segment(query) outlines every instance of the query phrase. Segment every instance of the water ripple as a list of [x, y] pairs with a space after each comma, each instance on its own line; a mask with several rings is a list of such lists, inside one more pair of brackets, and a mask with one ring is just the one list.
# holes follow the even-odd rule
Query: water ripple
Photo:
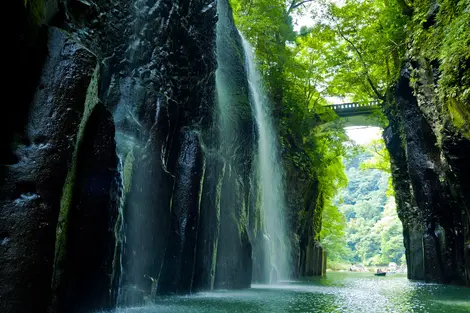
[[330, 273], [326, 279], [313, 279], [309, 281], [301, 281], [285, 282], [274, 285], [253, 285], [251, 289], [232, 291], [205, 292], [187, 296], [162, 297], [157, 299], [154, 305], [142, 307], [117, 309], [114, 313], [238, 313], [312, 313], [320, 312], [343, 313], [442, 313], [446, 312], [459, 313], [470, 313], [470, 289], [465, 287], [449, 286], [408, 281], [405, 277], [397, 275], [393, 277], [375, 277], [367, 273]]

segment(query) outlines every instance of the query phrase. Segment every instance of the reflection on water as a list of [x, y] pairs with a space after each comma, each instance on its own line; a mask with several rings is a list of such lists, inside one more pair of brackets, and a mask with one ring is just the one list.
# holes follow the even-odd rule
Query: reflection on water
[[470, 313], [470, 288], [421, 283], [408, 281], [405, 276], [397, 275], [389, 277], [376, 277], [368, 273], [329, 273], [327, 278], [320, 278], [307, 281], [293, 281], [285, 282], [275, 285], [253, 285], [251, 289], [236, 291], [221, 291], [206, 293], [200, 293], [189, 296], [160, 297], [152, 306], [137, 308], [117, 309], [115, 313], [214, 313], [228, 312], [233, 313], [277, 313], [324, 312], [371, 313], [375, 312], [406, 313], [435, 313], [439, 312]]

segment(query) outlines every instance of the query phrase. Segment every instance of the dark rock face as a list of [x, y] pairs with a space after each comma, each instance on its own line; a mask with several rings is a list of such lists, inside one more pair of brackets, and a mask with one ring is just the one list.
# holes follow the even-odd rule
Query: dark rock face
[[[12, 148], [12, 142], [17, 140], [16, 134], [22, 132], [28, 119], [28, 109], [30, 104], [33, 99], [43, 65], [47, 55], [47, 30], [37, 26], [38, 21], [34, 18], [34, 11], [30, 6], [25, 7], [23, 2], [18, 2], [13, 4], [12, 12], [15, 15], [16, 25], [12, 30], [14, 39], [11, 48], [6, 51], [6, 57], [9, 61], [7, 67], [12, 76], [6, 81], [4, 86], [5, 90], [15, 90], [14, 87], [21, 81], [21, 92], [16, 94], [14, 104], [7, 100], [2, 107], [2, 113], [0, 116], [0, 164], [10, 165], [14, 164], [18, 161]], [[5, 173], [0, 165], [0, 180], [3, 180]]]
[[224, 175], [225, 166], [223, 161], [218, 154], [208, 154], [206, 161], [206, 166], [202, 190], [198, 232], [196, 254], [196, 260], [192, 290], [196, 291], [201, 290], [211, 290], [214, 288], [216, 268], [217, 252], [220, 230], [220, 207], [222, 179]]
[[[137, 142], [126, 155], [132, 155], [130, 186], [123, 209], [123, 229], [126, 240], [122, 245], [123, 253], [122, 293], [119, 303], [126, 305], [141, 303], [156, 293], [184, 293], [192, 291], [196, 253], [201, 197], [203, 192], [206, 157], [203, 145], [213, 123], [212, 113], [215, 102], [215, 33], [216, 17], [215, 6], [209, 1], [157, 1], [150, 6], [143, 0], [137, 3], [130, 17], [145, 30], [133, 33], [136, 28], [131, 27], [127, 30], [129, 35], [124, 54], [124, 60], [111, 60], [107, 68], [108, 88], [106, 104], [113, 109], [119, 132]], [[215, 205], [209, 209], [216, 210]]]
[[[97, 308], [110, 308], [115, 304], [110, 292], [113, 267], [113, 259], [115, 240], [114, 228], [117, 216], [118, 186], [117, 159], [115, 152], [114, 131], [114, 123], [110, 114], [100, 102], [93, 109], [87, 120], [78, 150], [76, 162], [76, 173], [66, 225], [66, 244], [61, 247], [63, 251], [58, 250], [60, 246], [56, 245], [56, 256], [55, 281], [56, 285], [55, 297], [57, 297], [56, 310], [60, 312], [89, 312]], [[58, 257], [61, 253], [65, 254], [62, 260], [63, 264], [58, 264]], [[62, 271], [62, 278], [57, 274]]]
[[[468, 218], [468, 179], [461, 174], [469, 169], [463, 160], [470, 151], [468, 141], [460, 136], [446, 123], [442, 113], [440, 121], [436, 115], [431, 116], [428, 112], [437, 111], [431, 107], [440, 105], [434, 101], [424, 101], [425, 97], [416, 98], [410, 85], [410, 74], [404, 71], [389, 102], [387, 113], [391, 124], [384, 135], [392, 160], [392, 173], [396, 190], [399, 216], [403, 222], [409, 278], [446, 283], [468, 284], [468, 258], [465, 243], [468, 238], [468, 230], [470, 226]], [[436, 133], [438, 124], [443, 125], [444, 131]], [[418, 92], [426, 92], [418, 87]], [[437, 136], [441, 136], [440, 143]]]
[[[108, 309], [116, 304], [125, 305], [143, 304], [157, 293], [182, 293], [217, 288], [243, 288], [251, 286], [253, 261], [262, 264], [262, 245], [258, 245], [255, 261], [252, 243], [262, 240], [262, 225], [253, 162], [256, 139], [241, 40], [234, 23], [228, 1], [197, 0], [81, 1], [38, 0], [21, 7], [20, 41], [16, 47], [21, 58], [35, 57], [24, 62], [20, 73], [33, 70], [16, 111], [1, 116], [1, 128], [5, 117], [17, 125], [7, 128], [0, 144], [0, 282], [0, 306], [4, 312], [58, 312], [77, 313]], [[224, 87], [225, 102], [216, 100], [216, 76], [217, 60]], [[217, 6], [219, 11], [223, 36], [216, 38]]]
[[[150, 296], [152, 288], [152, 279], [157, 279], [163, 260], [169, 234], [171, 193], [173, 188], [173, 180], [171, 175], [163, 170], [159, 152], [161, 148], [161, 141], [152, 136], [141, 154], [132, 161], [132, 156], [127, 157], [123, 176], [129, 175], [125, 172], [129, 166], [131, 173], [131, 182], [126, 193], [124, 209], [121, 223], [124, 223], [121, 236], [126, 236], [126, 244], [119, 246], [122, 250], [122, 257], [121, 290], [118, 300], [119, 304], [134, 303], [142, 303], [144, 296]], [[120, 256], [121, 252], [117, 250], [116, 257]], [[158, 186], [150, 182], [159, 182]]]
[[[321, 211], [322, 207], [322, 193], [321, 193], [318, 179], [314, 176], [308, 174], [305, 170], [298, 167], [293, 163], [291, 158], [285, 158], [284, 163], [287, 169], [286, 184], [286, 196], [288, 212], [287, 220], [291, 229], [290, 240], [291, 251], [290, 262], [295, 265], [292, 269], [291, 277], [300, 277], [321, 276], [325, 274], [326, 270], [326, 255], [318, 240], [318, 236], [321, 229], [322, 215]], [[290, 150], [300, 154], [305, 153], [296, 146], [294, 140], [288, 137], [286, 144]]]
[[246, 200], [243, 196], [247, 195], [246, 186], [238, 181], [239, 176], [226, 172], [222, 183], [221, 214], [221, 226], [217, 256], [215, 287], [223, 289], [243, 288], [247, 288], [251, 285], [252, 271], [252, 246], [248, 236], [246, 216], [247, 213]]
[[304, 195], [298, 195], [297, 199], [293, 199], [297, 205], [300, 205], [306, 213], [303, 219], [299, 223], [298, 227], [299, 239], [299, 248], [298, 263], [296, 276], [300, 277], [311, 276], [313, 273], [313, 266], [310, 257], [315, 244], [314, 237], [315, 239], [314, 219], [320, 215], [315, 213], [315, 205], [318, 195], [319, 184], [317, 180], [316, 180], [309, 184], [309, 189], [307, 197], [312, 199], [304, 202]]
[[[470, 176], [467, 174], [470, 173], [470, 164], [468, 161], [468, 156], [470, 152], [470, 141], [459, 134], [455, 132], [446, 132], [443, 139], [442, 149], [450, 168], [449, 179], [451, 191], [452, 195], [456, 198], [455, 205], [462, 210], [456, 214], [456, 224], [460, 227], [462, 227], [463, 237], [456, 242], [459, 244], [463, 244], [464, 250], [457, 250], [457, 256], [459, 259], [463, 258], [465, 263], [465, 278], [467, 285], [470, 285]], [[460, 278], [459, 280], [464, 280]]]
[[0, 186], [0, 208], [1, 258], [0, 306], [6, 312], [44, 312], [48, 305], [54, 256], [55, 232], [59, 213], [64, 182], [71, 165], [79, 125], [83, 114], [86, 95], [96, 64], [95, 56], [78, 44], [68, 39], [65, 34], [57, 29], [50, 29], [49, 34], [48, 49], [49, 55], [43, 69], [34, 100], [29, 110], [29, 117], [26, 129], [14, 152], [18, 162], [10, 165], [3, 165], [6, 175]]
[[191, 291], [192, 287], [196, 254], [196, 247], [203, 178], [205, 169], [203, 156], [197, 134], [193, 132], [182, 132], [182, 149], [178, 158], [178, 162], [176, 168], [176, 173], [171, 214], [170, 235], [165, 254], [165, 258], [159, 280], [159, 292], [164, 293], [186, 293]]
[[415, 222], [420, 215], [419, 211], [414, 199], [409, 176], [405, 151], [403, 148], [399, 130], [399, 128], [392, 125], [399, 125], [400, 121], [396, 116], [389, 114], [390, 126], [385, 129], [383, 134], [387, 148], [390, 153], [391, 159], [391, 167], [394, 186], [396, 192], [395, 196], [398, 209], [398, 213], [403, 225], [404, 239], [404, 244], [406, 251], [406, 256], [409, 276], [415, 279], [424, 280], [424, 267], [422, 239], [421, 227], [420, 224]]

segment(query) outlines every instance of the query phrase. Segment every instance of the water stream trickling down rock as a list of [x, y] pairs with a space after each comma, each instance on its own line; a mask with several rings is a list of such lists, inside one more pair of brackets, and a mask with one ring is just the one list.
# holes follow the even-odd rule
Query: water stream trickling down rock
[[[252, 49], [238, 32], [228, 0], [31, 0], [15, 2], [20, 28], [13, 30], [20, 40], [14, 42], [8, 62], [19, 66], [12, 71], [11, 90], [21, 82], [21, 91], [0, 115], [0, 305], [2, 312], [84, 313], [149, 303], [157, 295], [185, 294], [208, 290], [249, 288], [252, 283], [272, 283], [292, 277], [322, 275], [326, 261], [325, 252], [317, 240], [321, 216], [315, 208], [321, 193], [318, 182], [293, 166], [284, 172], [276, 124], [256, 66]], [[390, 122], [385, 138], [392, 157], [392, 167], [400, 215], [404, 224], [410, 278], [464, 284], [470, 281], [470, 231], [468, 162], [469, 140], [457, 134], [456, 130], [425, 109], [436, 105], [430, 97], [424, 103], [409, 91], [409, 78], [403, 73], [396, 89], [391, 91], [387, 115]], [[301, 225], [295, 220], [301, 209], [305, 213]], [[432, 132], [438, 132], [443, 146], [436, 148], [437, 138]]]

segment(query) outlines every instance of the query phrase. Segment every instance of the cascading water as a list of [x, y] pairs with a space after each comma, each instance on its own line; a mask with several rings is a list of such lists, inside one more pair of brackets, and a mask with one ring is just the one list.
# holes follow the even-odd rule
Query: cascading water
[[216, 88], [217, 104], [216, 108], [218, 137], [220, 140], [219, 155], [224, 164], [224, 171], [219, 174], [222, 181], [218, 192], [220, 199], [220, 232], [218, 240], [215, 280], [214, 287], [226, 289], [231, 288], [246, 288], [250, 286], [252, 278], [252, 244], [250, 240], [258, 234], [250, 233], [248, 222], [253, 223], [253, 211], [249, 204], [250, 182], [253, 159], [253, 118], [248, 96], [247, 76], [243, 60], [240, 56], [239, 50], [242, 44], [237, 30], [234, 24], [231, 10], [227, 0], [217, 1], [217, 13], [218, 17], [217, 26], [216, 51], [217, 57]]
[[268, 99], [263, 87], [263, 83], [256, 66], [253, 54], [253, 48], [241, 34], [245, 56], [246, 68], [251, 96], [251, 102], [258, 130], [258, 143], [257, 152], [259, 168], [259, 179], [261, 191], [262, 210], [264, 214], [264, 229], [266, 238], [265, 243], [265, 253], [269, 254], [265, 257], [265, 270], [269, 271], [270, 282], [275, 282], [280, 279], [287, 279], [290, 273], [289, 262], [290, 251], [288, 249], [284, 214], [285, 204], [282, 163], [279, 152], [279, 146]]
[[[149, 86], [149, 67], [152, 66], [151, 57], [148, 51], [152, 49], [149, 34], [154, 26], [154, 20], [158, 20], [156, 11], [160, 2], [156, 1], [154, 5], [145, 0], [136, 0], [131, 7], [132, 26], [127, 33], [129, 37], [124, 56], [126, 61], [120, 73], [115, 73], [111, 78], [112, 93], [120, 96], [114, 105], [113, 116], [116, 127], [115, 135], [117, 154], [120, 161], [119, 169], [121, 177], [121, 197], [119, 207], [119, 218], [116, 233], [118, 239], [115, 258], [120, 265], [117, 298], [118, 305], [138, 303], [145, 296], [150, 295], [161, 266], [166, 236], [162, 224], [169, 224], [166, 215], [160, 214], [155, 208], [159, 203], [155, 198], [162, 198], [163, 188], [152, 190], [150, 183], [158, 186], [163, 179], [155, 168], [162, 163], [160, 152], [155, 150], [150, 135], [150, 124], [156, 123], [161, 113], [159, 100], [154, 101], [149, 107], [150, 99], [155, 99]], [[161, 233], [159, 237], [153, 235], [157, 230]], [[154, 112], [154, 119], [148, 112]], [[154, 110], [148, 110], [150, 106], [154, 106]], [[154, 163], [154, 167], [146, 166]]]
[[[246, 63], [234, 47], [233, 42], [241, 49], [243, 43], [233, 22], [227, 1], [218, 1], [217, 48], [218, 69], [216, 75], [217, 99], [216, 117], [218, 133], [208, 145], [219, 146], [217, 138], [221, 138], [219, 152], [205, 157], [199, 147], [199, 138], [192, 129], [207, 131], [206, 126], [199, 126], [185, 120], [177, 122], [189, 124], [177, 132], [167, 132], [169, 127], [182, 127], [170, 116], [175, 113], [175, 105], [167, 106], [161, 94], [171, 99], [171, 95], [161, 91], [157, 95], [151, 91], [162, 84], [155, 68], [163, 70], [169, 65], [164, 61], [153, 61], [166, 56], [158, 49], [160, 42], [152, 40], [155, 18], [146, 14], [150, 8], [147, 1], [139, 0], [133, 4], [133, 26], [125, 54], [126, 61], [124, 71], [112, 77], [119, 94], [113, 113], [116, 126], [116, 141], [123, 187], [120, 212], [122, 228], [118, 231], [122, 248], [118, 305], [140, 304], [157, 293], [169, 293], [209, 288], [249, 288], [252, 276], [252, 262], [257, 262], [264, 283], [288, 277], [288, 252], [283, 219], [284, 200], [282, 184], [282, 173], [277, 140], [265, 94], [251, 54], [251, 47], [245, 42]], [[202, 194], [210, 198], [201, 200], [198, 195], [203, 181], [204, 187]], [[191, 274], [193, 262], [197, 268], [197, 274]], [[178, 152], [177, 145], [181, 145], [182, 153]], [[171, 142], [173, 150], [166, 150]], [[259, 136], [253, 136], [257, 127]]]

